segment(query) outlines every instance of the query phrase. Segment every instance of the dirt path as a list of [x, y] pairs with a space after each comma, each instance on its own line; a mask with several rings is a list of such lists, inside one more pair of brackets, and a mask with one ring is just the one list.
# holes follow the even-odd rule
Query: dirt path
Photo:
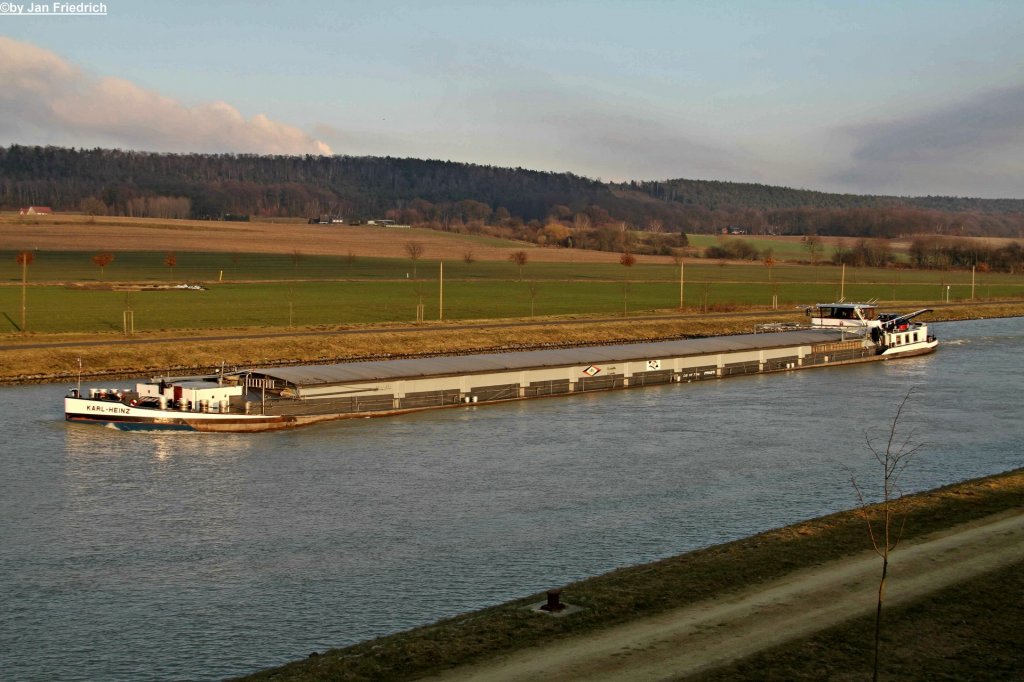
[[[673, 679], [710, 669], [874, 610], [881, 560], [872, 553], [797, 572], [784, 578], [719, 600], [712, 600], [614, 628], [588, 637], [579, 637], [523, 651], [478, 665], [462, 667], [428, 679], [450, 681], [604, 680], [629, 681]], [[891, 556], [886, 603], [890, 606], [1024, 559], [1024, 511], [1016, 510], [899, 546]]]

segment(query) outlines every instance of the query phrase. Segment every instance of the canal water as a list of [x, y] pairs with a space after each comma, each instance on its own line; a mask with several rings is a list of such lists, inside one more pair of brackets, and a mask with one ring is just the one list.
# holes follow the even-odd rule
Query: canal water
[[0, 678], [14, 680], [210, 680], [240, 674], [555, 587], [577, 579], [732, 539], [855, 505], [850, 472], [876, 491], [879, 473], [865, 445], [865, 430], [882, 433], [908, 389], [914, 388], [902, 425], [925, 447], [904, 475], [908, 490], [924, 489], [1023, 466], [1024, 318], [934, 325], [943, 343], [936, 355], [900, 361], [407, 415], [340, 422], [287, 432], [249, 435], [124, 433], [62, 422], [63, 385], [0, 389]]

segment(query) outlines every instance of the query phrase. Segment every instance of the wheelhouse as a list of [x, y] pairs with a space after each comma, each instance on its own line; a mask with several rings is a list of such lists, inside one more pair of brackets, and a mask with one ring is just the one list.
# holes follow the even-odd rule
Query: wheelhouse
[[873, 327], [881, 324], [876, 304], [870, 303], [834, 303], [820, 304], [808, 307], [806, 313], [811, 319], [812, 326], [832, 327], [837, 326], [852, 326]]

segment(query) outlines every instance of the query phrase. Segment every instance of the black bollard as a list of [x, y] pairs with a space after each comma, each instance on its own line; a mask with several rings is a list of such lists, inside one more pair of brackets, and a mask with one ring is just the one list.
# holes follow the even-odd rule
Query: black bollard
[[565, 608], [565, 605], [561, 604], [560, 601], [561, 589], [553, 589], [547, 591], [547, 603], [543, 605], [539, 609], [551, 612], [558, 612]]

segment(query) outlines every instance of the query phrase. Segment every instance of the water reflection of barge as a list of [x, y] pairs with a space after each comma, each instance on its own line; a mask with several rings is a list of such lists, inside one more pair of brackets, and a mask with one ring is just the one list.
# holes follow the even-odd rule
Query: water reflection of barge
[[846, 331], [817, 330], [770, 333], [590, 347], [273, 368], [260, 368], [203, 377], [159, 378], [138, 384], [133, 392], [74, 388], [64, 402], [67, 421], [98, 424], [124, 430], [154, 429], [239, 432], [277, 430], [337, 419], [395, 414], [418, 410], [725, 378], [734, 376], [889, 359], [896, 356], [929, 352], [935, 347], [893, 354], [868, 335], [851, 337]]

